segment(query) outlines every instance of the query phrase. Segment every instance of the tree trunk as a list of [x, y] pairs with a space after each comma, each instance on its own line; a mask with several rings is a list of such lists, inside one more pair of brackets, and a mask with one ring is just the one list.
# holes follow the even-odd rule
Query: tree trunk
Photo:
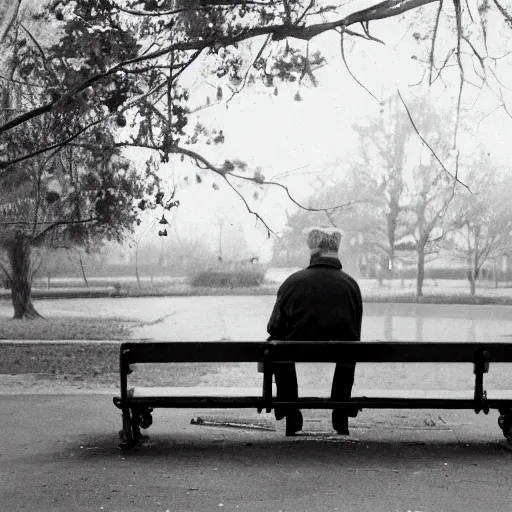
[[28, 319], [41, 318], [41, 316], [34, 308], [31, 297], [31, 278], [30, 274], [31, 250], [29, 239], [19, 235], [7, 248], [8, 256], [11, 268], [11, 277], [10, 282], [12, 299], [14, 310], [14, 319]]
[[424, 247], [418, 247], [417, 252], [418, 261], [417, 264], [417, 294], [416, 292], [417, 297], [423, 297], [423, 286], [425, 271], [425, 256]]
[[83, 264], [82, 258], [80, 252], [79, 254], [79, 262], [83, 279], [87, 288], [88, 286], [89, 288], [89, 284], [86, 276], [85, 271]]
[[395, 259], [394, 248], [391, 248], [389, 255], [388, 266], [389, 274], [390, 288], [392, 288], [394, 276]]
[[476, 280], [478, 276], [479, 270], [477, 264], [478, 264], [477, 260], [476, 249], [468, 258], [468, 268], [467, 273], [468, 279], [470, 286], [470, 294], [473, 296], [476, 292]]
[[135, 268], [136, 278], [138, 286], [139, 291], [140, 293], [141, 286], [139, 273], [138, 264], [138, 252], [139, 246], [137, 243], [136, 247], [135, 256]]
[[474, 296], [476, 292], [476, 285], [474, 273], [471, 270], [469, 273], [470, 290], [470, 294]]
[[80, 264], [80, 269], [82, 272], [82, 278], [84, 281], [86, 287], [89, 288], [89, 281], [87, 281], [87, 277], [85, 274], [84, 262], [82, 260], [82, 256], [79, 252], [78, 255], [78, 261]]

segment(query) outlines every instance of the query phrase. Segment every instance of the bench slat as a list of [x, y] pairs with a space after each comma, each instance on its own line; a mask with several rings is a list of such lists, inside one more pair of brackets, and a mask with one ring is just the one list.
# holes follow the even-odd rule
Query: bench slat
[[[303, 409], [331, 409], [337, 407], [355, 407], [365, 409], [371, 408], [408, 409], [475, 409], [475, 402], [471, 399], [455, 399], [439, 398], [435, 399], [401, 398], [368, 398], [364, 397], [354, 398], [350, 402], [332, 401], [326, 398], [305, 397], [296, 402], [273, 401], [274, 406], [280, 406], [293, 405]], [[138, 407], [150, 407], [157, 408], [164, 407], [187, 408], [264, 408], [265, 404], [261, 397], [234, 397], [230, 396], [222, 397], [205, 396], [189, 397], [185, 396], [179, 397], [134, 397], [127, 400], [128, 405]], [[512, 407], [512, 400], [491, 399], [486, 402], [490, 408]]]
[[210, 342], [166, 342], [122, 343], [121, 348], [122, 358], [128, 363], [215, 362], [256, 362], [262, 360], [264, 348], [270, 348], [272, 360], [283, 362], [332, 362], [341, 361], [374, 362], [406, 362], [470, 363], [474, 361], [475, 353], [488, 350], [491, 362], [512, 362], [512, 343], [436, 342], [338, 342], [267, 342], [214, 341]]
[[333, 362], [337, 361], [376, 362], [401, 362], [405, 363], [422, 362], [453, 363], [472, 363], [477, 352], [489, 351], [491, 362], [512, 362], [512, 343], [470, 343], [420, 342], [355, 342], [351, 343], [327, 342], [314, 343], [306, 342], [272, 342], [271, 356], [273, 361], [286, 362]]
[[[261, 388], [253, 387], [198, 387], [138, 387], [128, 390], [128, 396], [133, 398], [150, 397], [183, 397], [192, 398], [196, 396], [209, 397], [215, 397], [230, 396], [234, 398], [241, 397], [261, 397]], [[354, 389], [352, 393], [353, 398], [361, 397], [376, 398], [437, 399], [455, 399], [472, 400], [474, 395], [474, 390], [447, 390], [443, 389], [435, 390], [407, 389]], [[329, 398], [330, 390], [326, 389], [299, 389], [299, 397], [310, 397]], [[488, 399], [505, 400], [512, 400], [512, 390], [500, 390], [492, 389], [487, 391]], [[273, 393], [274, 397], [276, 393], [274, 384]]]
[[[355, 390], [351, 402], [341, 401], [331, 401], [325, 389], [321, 390], [305, 390], [306, 396], [299, 396], [299, 407], [306, 409], [331, 409], [337, 406], [349, 405], [353, 407], [365, 408], [414, 409], [475, 409], [473, 390]], [[259, 388], [228, 388], [224, 387], [214, 388], [195, 387], [191, 388], [183, 387], [156, 387], [154, 388], [136, 388], [129, 390], [127, 403], [134, 406], [159, 408], [164, 407], [187, 408], [264, 408], [264, 403]], [[490, 408], [499, 408], [505, 405], [512, 408], [512, 390], [493, 390], [489, 392], [487, 403]], [[275, 401], [275, 389], [273, 405], [298, 405], [294, 402]]]
[[145, 343], [122, 343], [121, 348], [122, 357], [128, 362], [153, 363], [188, 362], [257, 362], [262, 359], [263, 347], [264, 343], [260, 342], [149, 342]]

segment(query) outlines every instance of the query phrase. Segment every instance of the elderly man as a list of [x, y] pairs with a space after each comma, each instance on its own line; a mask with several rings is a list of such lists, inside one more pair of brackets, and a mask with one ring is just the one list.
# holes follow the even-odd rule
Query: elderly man
[[[307, 243], [311, 253], [310, 263], [308, 267], [289, 276], [279, 288], [275, 305], [267, 329], [271, 339], [301, 341], [327, 341], [331, 340], [360, 341], [361, 326], [363, 309], [361, 293], [357, 282], [344, 271], [338, 257], [341, 231], [330, 228], [317, 227], [309, 229]], [[294, 363], [281, 363], [274, 366], [275, 381], [277, 388], [277, 398], [281, 400], [295, 400], [298, 396], [298, 386], [296, 372]], [[331, 399], [346, 400], [350, 398], [354, 380], [355, 362], [337, 362], [332, 384]], [[286, 416], [286, 435], [291, 436], [302, 429], [303, 421], [300, 410], [288, 408], [276, 408], [275, 413], [277, 421]], [[332, 414], [333, 427], [340, 434], [349, 436], [348, 417], [356, 417], [358, 410], [335, 409]]]

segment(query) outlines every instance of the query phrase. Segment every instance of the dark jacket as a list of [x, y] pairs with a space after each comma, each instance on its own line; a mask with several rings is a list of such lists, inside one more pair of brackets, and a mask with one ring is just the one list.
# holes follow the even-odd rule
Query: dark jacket
[[342, 266], [338, 258], [321, 256], [313, 256], [308, 267], [289, 276], [279, 288], [276, 302], [267, 329], [272, 339], [302, 341], [327, 341], [331, 340], [350, 341], [360, 341], [363, 308], [361, 292], [356, 281], [342, 270]]

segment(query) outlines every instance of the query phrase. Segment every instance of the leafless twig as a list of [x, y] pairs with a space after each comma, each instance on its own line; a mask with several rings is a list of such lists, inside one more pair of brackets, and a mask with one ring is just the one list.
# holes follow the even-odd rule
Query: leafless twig
[[509, 14], [504, 7], [502, 7], [498, 0], [493, 0], [495, 4], [500, 12], [511, 25], [512, 23], [512, 15]]
[[246, 71], [241, 85], [240, 88], [236, 89], [232, 94], [228, 100], [225, 102], [228, 103], [232, 100], [235, 95], [240, 93], [243, 89], [245, 86], [248, 76], [249, 73], [251, 69], [262, 54], [265, 48], [271, 40], [271, 36], [269, 34], [265, 40], [259, 51], [256, 56], [253, 60], [251, 64]]
[[459, 70], [460, 83], [459, 88], [456, 111], [456, 118], [453, 148], [455, 149], [457, 146], [460, 118], [462, 98], [464, 83], [464, 70], [461, 58], [461, 40], [463, 35], [462, 22], [462, 10], [460, 0], [453, 0], [455, 8], [457, 35], [457, 48], [456, 53]]
[[380, 100], [365, 86], [359, 81], [351, 71], [348, 65], [345, 54], [344, 43], [344, 29], [341, 29], [339, 33], [340, 35], [340, 46], [342, 59], [348, 72], [353, 79], [364, 89], [365, 89], [367, 93], [371, 95], [376, 101], [380, 103]]
[[228, 180], [226, 175], [223, 175], [224, 180], [228, 185], [240, 198], [244, 204], [247, 210], [250, 214], [255, 216], [257, 220], [259, 220], [266, 227], [269, 238], [271, 234], [277, 235], [276, 234], [259, 214], [253, 210], [252, 210], [244, 196], [234, 187], [232, 183]]
[[440, 0], [439, 5], [437, 12], [432, 39], [432, 44], [429, 59], [430, 63], [429, 72], [429, 85], [432, 85], [432, 74], [434, 66], [435, 54], [435, 47], [437, 36], [439, 24], [440, 17], [443, 7], [443, 0]]
[[422, 135], [416, 125], [413, 119], [409, 109], [403, 98], [399, 89], [397, 89], [398, 95], [405, 109], [412, 126], [415, 131], [420, 138], [424, 145], [428, 148], [431, 153], [441, 166], [444, 171], [457, 182], [466, 188], [470, 192], [472, 192], [467, 184], [462, 182], [448, 170], [437, 154], [426, 140]]

